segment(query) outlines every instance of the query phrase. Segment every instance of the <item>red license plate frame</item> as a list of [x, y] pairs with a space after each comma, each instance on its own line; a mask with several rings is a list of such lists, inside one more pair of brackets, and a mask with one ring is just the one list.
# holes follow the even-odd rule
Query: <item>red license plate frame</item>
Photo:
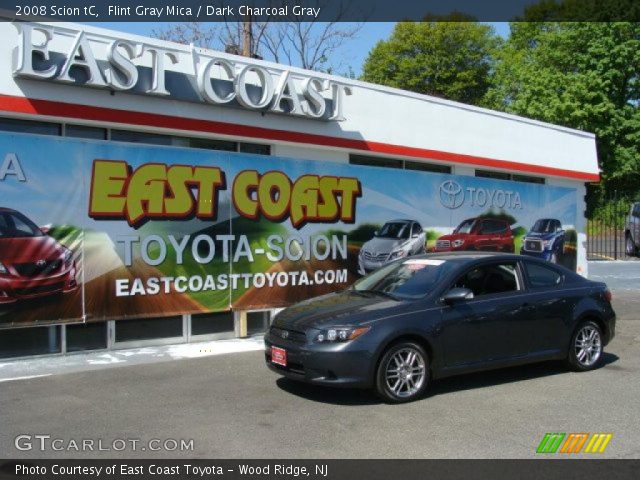
[[272, 346], [271, 349], [271, 362], [278, 365], [285, 367], [287, 366], [287, 351], [283, 348]]

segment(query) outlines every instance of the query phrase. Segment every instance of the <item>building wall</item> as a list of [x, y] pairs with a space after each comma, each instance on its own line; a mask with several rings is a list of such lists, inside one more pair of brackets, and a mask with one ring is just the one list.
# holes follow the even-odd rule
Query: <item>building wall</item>
[[[179, 118], [184, 118], [252, 127], [251, 135], [272, 140], [347, 148], [422, 158], [433, 158], [459, 164], [492, 164], [494, 168], [507, 168], [554, 176], [571, 176], [593, 180], [598, 174], [595, 140], [592, 134], [400, 90], [365, 83], [354, 80], [291, 68], [291, 75], [299, 77], [310, 75], [349, 87], [353, 93], [344, 100], [344, 121], [320, 121], [291, 116], [195, 103], [172, 101], [167, 99], [119, 92], [112, 94], [107, 91], [35, 80], [15, 79], [9, 67], [0, 70], [0, 93], [15, 98], [29, 98], [177, 117], [175, 122], [164, 122], [163, 127], [176, 131], [182, 130]], [[51, 24], [56, 34], [50, 44], [50, 51], [68, 52], [78, 29], [84, 30], [89, 37], [92, 50], [97, 60], [105, 62], [109, 37], [122, 38], [172, 49], [178, 57], [178, 64], [167, 66], [167, 70], [194, 76], [193, 56], [190, 47], [92, 27], [61, 23]], [[10, 23], [0, 23], [0, 35], [4, 40], [0, 53], [0, 65], [12, 65], [12, 52], [19, 39], [16, 27]], [[283, 66], [268, 62], [251, 60], [276, 75], [283, 70]], [[217, 52], [204, 52], [244, 65], [247, 59]], [[151, 56], [146, 54], [136, 61], [140, 66], [151, 67]], [[73, 106], [65, 106], [57, 109], [66, 116], [74, 116]], [[287, 139], [275, 138], [281, 131], [288, 132]], [[309, 134], [319, 136], [311, 140], [296, 134]], [[131, 119], [140, 126], [145, 122]], [[86, 118], [90, 114], [77, 112]], [[119, 123], [117, 116], [112, 123]]]
[[[547, 124], [444, 100], [295, 68], [290, 69], [294, 76], [312, 75], [348, 86], [353, 93], [345, 98], [343, 121], [324, 121], [267, 113], [118, 92], [113, 94], [108, 91], [49, 82], [14, 78], [10, 67], [18, 38], [17, 28], [10, 23], [0, 23], [0, 66], [0, 117], [15, 117], [111, 127], [156, 133], [268, 143], [274, 156], [348, 164], [351, 153], [406, 159], [450, 165], [453, 174], [474, 176], [477, 168], [543, 176], [546, 184], [577, 189], [578, 272], [586, 276], [584, 182], [594, 180], [599, 174], [594, 136], [588, 133]], [[67, 52], [78, 29], [88, 32], [95, 57], [103, 62], [109, 37], [123, 38], [172, 49], [179, 55], [179, 64], [167, 66], [169, 70], [193, 75], [192, 53], [189, 47], [92, 27], [60, 23], [50, 25], [63, 35], [51, 41], [51, 51]], [[233, 320], [236, 335], [247, 334], [246, 314], [237, 311]], [[184, 315], [181, 341], [191, 341], [192, 320], [190, 315]], [[109, 321], [107, 328], [107, 347], [116, 345], [115, 322]], [[276, 75], [286, 67], [272, 63], [251, 60]], [[49, 336], [62, 335], [62, 344], [66, 346], [66, 327], [50, 327]], [[246, 59], [217, 52], [207, 52], [243, 65]], [[150, 58], [147, 54], [138, 61], [141, 66], [151, 67]], [[211, 332], [209, 339], [227, 335]]]

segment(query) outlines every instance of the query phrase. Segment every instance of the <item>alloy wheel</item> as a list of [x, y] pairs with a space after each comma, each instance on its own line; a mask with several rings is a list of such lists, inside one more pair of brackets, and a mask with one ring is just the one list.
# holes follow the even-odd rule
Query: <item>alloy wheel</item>
[[594, 325], [588, 324], [580, 329], [575, 338], [574, 350], [576, 359], [579, 364], [584, 367], [592, 367], [599, 359], [602, 352], [602, 344], [600, 332]]
[[392, 355], [387, 364], [385, 372], [385, 381], [388, 388], [394, 395], [400, 398], [408, 398], [417, 394], [421, 389], [426, 377], [426, 366], [425, 361], [420, 351], [411, 347], [406, 347], [399, 350]]

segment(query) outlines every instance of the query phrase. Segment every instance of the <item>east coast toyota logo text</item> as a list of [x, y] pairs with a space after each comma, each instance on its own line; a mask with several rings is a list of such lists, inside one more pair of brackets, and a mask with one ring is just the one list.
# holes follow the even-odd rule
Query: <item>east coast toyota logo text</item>
[[[217, 167], [146, 163], [134, 169], [125, 161], [95, 159], [93, 165], [90, 189], [89, 216], [95, 219], [117, 220], [123, 219], [137, 229], [148, 219], [183, 220], [194, 218], [216, 220], [219, 201], [219, 193], [227, 188], [226, 173]], [[234, 206], [239, 215], [252, 220], [263, 217], [275, 223], [289, 219], [294, 228], [300, 229], [307, 223], [333, 223], [339, 221], [354, 224], [356, 211], [356, 201], [362, 192], [359, 179], [351, 177], [322, 176], [307, 174], [292, 180], [282, 171], [271, 170], [262, 174], [255, 170], [243, 170], [236, 175], [232, 182], [230, 194]]]
[[516, 191], [510, 190], [475, 187], [464, 187], [454, 180], [446, 180], [440, 184], [439, 191], [440, 204], [449, 209], [456, 209], [461, 207], [465, 202], [472, 207], [483, 207], [518, 210], [522, 209], [522, 205], [520, 193]]
[[590, 433], [546, 433], [538, 447], [536, 453], [548, 454], [561, 453], [567, 454], [590, 453], [604, 453], [608, 445], [612, 438], [612, 433], [593, 433], [590, 438]]

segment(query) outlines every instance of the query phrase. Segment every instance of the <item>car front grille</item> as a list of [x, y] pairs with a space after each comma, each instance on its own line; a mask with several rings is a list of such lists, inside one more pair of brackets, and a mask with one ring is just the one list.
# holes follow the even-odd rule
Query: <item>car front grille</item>
[[50, 275], [58, 271], [62, 265], [62, 260], [58, 259], [59, 260], [24, 263], [18, 263], [13, 265], [14, 268], [19, 275], [23, 277], [33, 277]]
[[380, 262], [384, 262], [388, 256], [388, 254], [384, 253], [379, 254], [375, 254], [365, 251], [363, 254], [364, 259], [368, 261]]
[[282, 329], [275, 327], [271, 327], [270, 332], [273, 336], [287, 340], [294, 343], [302, 344], [306, 343], [306, 337], [305, 333], [291, 330]]
[[26, 296], [42, 294], [51, 293], [62, 290], [64, 283], [56, 283], [49, 285], [44, 285], [22, 288], [17, 288], [13, 290], [16, 295], [22, 296]]
[[448, 240], [439, 240], [437, 241], [436, 242], [436, 248], [440, 249], [445, 248], [450, 248], [451, 244], [452, 243]]
[[524, 250], [526, 251], [537, 252], [541, 252], [543, 249], [543, 244], [541, 240], [531, 239], [525, 239], [524, 244]]

